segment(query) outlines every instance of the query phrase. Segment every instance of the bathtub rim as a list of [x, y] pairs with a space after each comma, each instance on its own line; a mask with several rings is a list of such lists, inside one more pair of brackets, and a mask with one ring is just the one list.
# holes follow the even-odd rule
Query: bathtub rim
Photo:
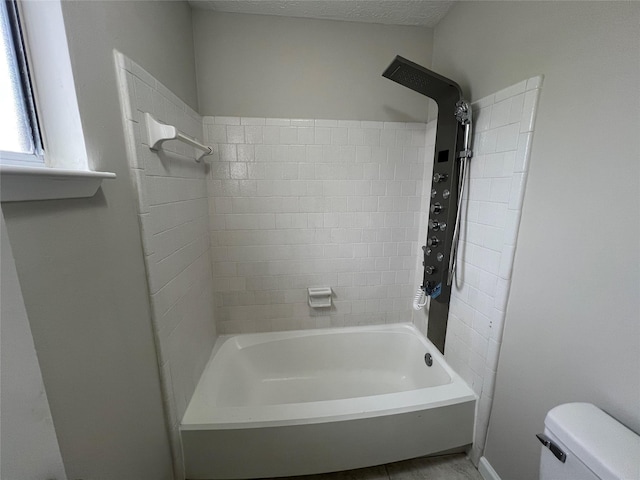
[[[389, 324], [362, 326], [340, 327], [255, 333], [221, 335], [217, 340], [201, 376], [205, 376], [219, 351], [230, 341], [237, 339], [241, 343], [240, 348], [281, 340], [286, 338], [357, 332], [393, 332], [411, 335], [417, 338], [451, 378], [450, 383], [413, 390], [342, 399], [272, 405], [229, 407], [219, 407], [208, 409], [206, 413], [192, 411], [197, 403], [198, 386], [179, 425], [181, 431], [201, 430], [206, 429], [225, 430], [285, 426], [344, 421], [405, 413], [479, 400], [477, 396], [461, 377], [449, 366], [444, 357], [432, 343], [410, 322]], [[424, 394], [429, 391], [429, 399], [425, 402]]]

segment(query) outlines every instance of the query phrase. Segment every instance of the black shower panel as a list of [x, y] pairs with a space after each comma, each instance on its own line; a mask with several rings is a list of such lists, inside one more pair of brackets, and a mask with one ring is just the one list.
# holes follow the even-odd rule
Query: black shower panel
[[449, 265], [454, 237], [458, 202], [460, 169], [459, 156], [465, 152], [465, 126], [456, 117], [456, 111], [460, 109], [460, 105], [468, 106], [462, 99], [461, 88], [453, 81], [401, 57], [397, 56], [383, 74], [383, 76], [434, 100], [438, 106], [437, 127], [432, 177], [430, 210], [426, 241], [423, 247], [424, 257], [424, 270], [422, 287], [427, 295], [431, 296], [427, 336], [440, 351], [444, 353], [444, 348], [451, 291]]

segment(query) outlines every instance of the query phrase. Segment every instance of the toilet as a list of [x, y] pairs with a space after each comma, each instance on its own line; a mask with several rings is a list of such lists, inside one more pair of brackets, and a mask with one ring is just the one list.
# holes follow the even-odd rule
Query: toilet
[[556, 407], [550, 410], [545, 419], [544, 433], [537, 436], [543, 445], [540, 462], [540, 480], [640, 480], [640, 437], [632, 431], [592, 404], [586, 403], [568, 403]]

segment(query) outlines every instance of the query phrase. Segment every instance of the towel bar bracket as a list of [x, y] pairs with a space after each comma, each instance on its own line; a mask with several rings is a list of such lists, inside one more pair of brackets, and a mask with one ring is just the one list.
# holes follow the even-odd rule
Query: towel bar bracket
[[178, 140], [204, 152], [201, 156], [196, 158], [196, 162], [201, 162], [203, 157], [213, 154], [212, 147], [202, 144], [195, 139], [179, 131], [176, 127], [158, 122], [150, 113], [145, 113], [145, 118], [149, 142], [149, 148], [154, 151], [158, 151], [162, 148], [162, 144], [166, 141], [173, 140]]

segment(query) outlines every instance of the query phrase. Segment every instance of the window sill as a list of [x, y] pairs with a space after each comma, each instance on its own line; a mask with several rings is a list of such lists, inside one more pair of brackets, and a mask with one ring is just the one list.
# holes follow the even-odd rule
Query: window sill
[[72, 198], [81, 198], [92, 197], [97, 191], [101, 184], [103, 179], [116, 178], [115, 173], [65, 169], [44, 167], [35, 167], [0, 165], [0, 201], [4, 202]]

